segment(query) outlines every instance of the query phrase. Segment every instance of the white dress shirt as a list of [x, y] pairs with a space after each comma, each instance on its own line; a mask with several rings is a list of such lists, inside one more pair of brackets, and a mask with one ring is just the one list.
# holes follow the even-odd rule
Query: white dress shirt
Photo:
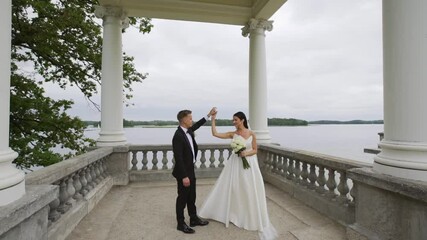
[[[190, 134], [189, 132], [188, 134], [188, 129], [182, 126], [180, 126], [182, 130], [186, 133], [186, 136], [191, 146], [191, 148], [193, 155], [193, 161], [194, 163], [196, 159], [195, 158], [195, 153], [194, 149], [193, 140]], [[203, 117], [207, 120], [211, 119], [210, 118], [209, 116], [205, 116], [207, 117]]]

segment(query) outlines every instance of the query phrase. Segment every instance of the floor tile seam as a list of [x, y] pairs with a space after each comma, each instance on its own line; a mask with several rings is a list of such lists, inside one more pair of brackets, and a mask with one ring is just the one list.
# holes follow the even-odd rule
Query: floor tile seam
[[272, 199], [267, 197], [267, 200], [268, 198], [270, 202], [279, 207], [282, 211], [287, 213], [288, 214], [292, 216], [303, 224], [303, 226], [292, 229], [293, 230], [302, 228], [307, 227], [312, 227], [312, 226], [308, 224], [299, 217], [293, 213], [287, 210], [285, 207], [281, 206], [282, 205], [276, 202], [276, 201]]
[[[112, 227], [117, 219], [129, 203], [130, 193], [131, 193], [130, 188], [126, 188], [125, 191], [127, 193], [123, 194], [122, 192], [121, 196], [126, 196], [126, 200], [123, 201], [123, 204], [120, 204], [120, 209], [117, 210], [116, 214], [113, 215], [115, 216], [111, 218], [112, 220], [107, 223], [108, 227], [108, 229], [105, 240], [106, 239], [110, 239], [110, 234], [113, 228]], [[113, 200], [113, 205], [116, 206], [117, 202], [114, 202]]]

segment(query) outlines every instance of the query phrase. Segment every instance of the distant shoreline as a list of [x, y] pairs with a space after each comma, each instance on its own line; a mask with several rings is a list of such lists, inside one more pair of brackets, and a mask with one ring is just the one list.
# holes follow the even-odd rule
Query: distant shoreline
[[[307, 121], [298, 119], [272, 118], [268, 120], [268, 127], [287, 126], [297, 126], [320, 125], [346, 125], [353, 124], [357, 125], [376, 124], [384, 124], [384, 120], [352, 120], [348, 121], [328, 120]], [[165, 121], [161, 120], [147, 121], [136, 121], [124, 120], [124, 127], [127, 128], [137, 127], [138, 128], [175, 128], [179, 125], [177, 121]], [[232, 121], [228, 119], [217, 119], [216, 124], [218, 126], [233, 126]], [[100, 127], [100, 121], [82, 121], [86, 124], [86, 129], [95, 129], [94, 125]], [[211, 122], [209, 120], [206, 125], [210, 126]]]

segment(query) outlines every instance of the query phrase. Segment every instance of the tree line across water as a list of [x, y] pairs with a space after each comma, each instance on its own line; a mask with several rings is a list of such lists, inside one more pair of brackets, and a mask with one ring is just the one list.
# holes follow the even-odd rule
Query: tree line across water
[[[358, 120], [342, 121], [330, 120], [308, 121], [299, 119], [289, 118], [268, 118], [268, 126], [307, 126], [310, 124], [383, 124], [383, 120]], [[174, 126], [178, 126], [178, 121], [159, 120], [147, 121], [136, 121], [123, 119], [123, 127], [139, 127], [137, 126], [146, 127], [159, 127]], [[216, 126], [233, 126], [232, 120], [228, 119], [216, 119]], [[100, 121], [84, 121], [86, 127], [96, 127], [101, 125]], [[210, 126], [212, 121], [207, 121], [206, 125]]]

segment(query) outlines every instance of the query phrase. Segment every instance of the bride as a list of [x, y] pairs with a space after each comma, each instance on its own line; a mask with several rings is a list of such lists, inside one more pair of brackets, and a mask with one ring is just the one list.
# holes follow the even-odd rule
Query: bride
[[[231, 222], [238, 227], [248, 230], [258, 231], [260, 239], [265, 240], [277, 239], [277, 233], [274, 227], [270, 222], [268, 214], [263, 179], [258, 165], [256, 137], [254, 133], [248, 129], [247, 118], [243, 112], [236, 112], [233, 117], [233, 124], [236, 128], [235, 132], [218, 133], [216, 129], [216, 112], [212, 117], [212, 135], [219, 138], [226, 139], [231, 139], [245, 143], [246, 149], [238, 154], [233, 154], [225, 164], [224, 168], [200, 210], [199, 215], [204, 218], [212, 219], [224, 223], [227, 228]], [[244, 168], [243, 163], [243, 158], [245, 158], [249, 164], [249, 168]]]

